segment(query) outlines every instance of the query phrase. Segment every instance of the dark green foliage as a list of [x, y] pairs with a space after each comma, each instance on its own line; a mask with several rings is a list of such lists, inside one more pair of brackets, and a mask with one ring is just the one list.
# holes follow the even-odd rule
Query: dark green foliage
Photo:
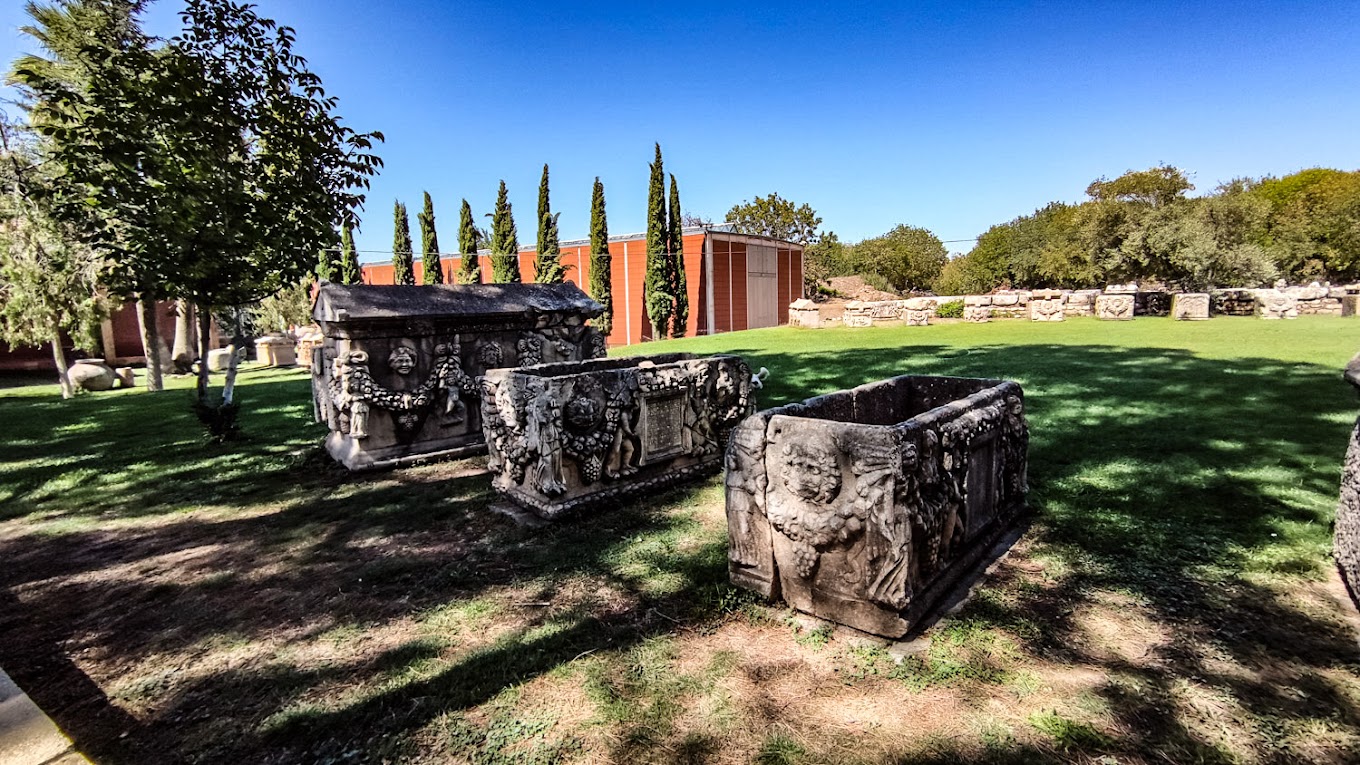
[[341, 228], [341, 240], [339, 278], [340, 283], [347, 285], [362, 284], [362, 271], [353, 239], [351, 226], [346, 222]]
[[392, 259], [394, 284], [401, 285], [415, 285], [412, 243], [406, 206], [398, 200], [394, 205], [394, 234]]
[[549, 247], [548, 234], [544, 220], [551, 212], [549, 196], [549, 166], [545, 163], [542, 173], [538, 195], [538, 204], [536, 218], [538, 229], [535, 252], [541, 256]]
[[685, 271], [683, 251], [683, 222], [677, 182], [673, 174], [670, 175], [668, 229], [668, 244], [670, 279], [670, 291], [675, 297], [672, 337], [681, 337], [685, 335], [689, 308], [687, 289], [687, 276]]
[[962, 318], [964, 311], [964, 302], [960, 299], [939, 304], [935, 313], [938, 318]]
[[727, 212], [726, 221], [735, 224], [736, 230], [743, 233], [768, 236], [786, 241], [807, 244], [817, 241], [820, 236], [818, 229], [822, 220], [808, 204], [795, 206], [793, 202], [784, 199], [775, 192], [765, 197], [756, 197], [753, 201], [736, 204]]
[[422, 238], [422, 249], [423, 283], [428, 285], [445, 283], [445, 277], [441, 261], [432, 200], [428, 192], [424, 192], [424, 206], [418, 217]]
[[[183, 33], [166, 41], [153, 40], [138, 28], [141, 2], [77, 2], [29, 7], [36, 24], [27, 30], [54, 58], [20, 57], [12, 75], [23, 91], [31, 122], [45, 133], [44, 156], [62, 170], [71, 190], [52, 199], [54, 214], [71, 222], [108, 257], [103, 281], [115, 294], [183, 298], [205, 309], [252, 303], [315, 271], [315, 253], [333, 243], [335, 221], [351, 221], [381, 160], [369, 152], [380, 133], [359, 134], [340, 124], [334, 101], [295, 51], [293, 30], [258, 15], [252, 6], [221, 0], [187, 0], [181, 17]], [[207, 369], [200, 376], [200, 394], [206, 396]]]
[[854, 247], [853, 256], [857, 273], [879, 275], [895, 290], [901, 292], [926, 290], [933, 284], [947, 261], [947, 252], [937, 236], [926, 229], [904, 225], [900, 225], [884, 235], [861, 242]]
[[645, 308], [652, 330], [652, 339], [666, 339], [674, 306], [674, 297], [671, 292], [670, 259], [667, 255], [668, 231], [662, 154], [658, 143], [655, 148], [655, 160], [650, 166], [651, 171], [648, 196], [646, 246], [647, 261], [644, 282], [644, 300]]
[[544, 249], [537, 254], [535, 266], [535, 283], [562, 283], [566, 274], [566, 269], [561, 260], [561, 251], [558, 233], [557, 220], [558, 214], [546, 213], [540, 223], [540, 237], [544, 242]]
[[459, 245], [461, 256], [457, 277], [458, 284], [478, 284], [481, 279], [478, 254], [478, 250], [480, 246], [480, 231], [475, 225], [470, 205], [467, 200], [463, 198], [460, 213]]
[[612, 329], [612, 304], [611, 257], [608, 247], [608, 236], [604, 190], [602, 182], [596, 177], [593, 186], [591, 208], [589, 284], [588, 294], [606, 308], [592, 323], [603, 335], [608, 336]]
[[336, 282], [340, 279], [341, 265], [341, 254], [339, 237], [337, 234], [328, 246], [319, 251], [315, 272], [315, 276], [318, 281]]
[[512, 207], [508, 200], [508, 191], [503, 179], [499, 186], [495, 209], [492, 215], [493, 221], [491, 252], [492, 271], [491, 278], [492, 283], [519, 283], [521, 279], [518, 262], [518, 244], [516, 227], [513, 218]]

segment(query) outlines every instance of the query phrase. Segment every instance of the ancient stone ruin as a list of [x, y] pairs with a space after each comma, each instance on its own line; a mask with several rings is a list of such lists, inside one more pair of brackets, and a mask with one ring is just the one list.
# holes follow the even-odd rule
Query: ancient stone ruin
[[1210, 318], [1210, 295], [1206, 293], [1178, 293], [1173, 296], [1171, 312], [1172, 317], [1177, 320], [1206, 320]]
[[1064, 294], [1056, 290], [1040, 290], [1032, 293], [1029, 300], [1030, 321], [1042, 321], [1046, 322], [1063, 321], [1066, 316], [1064, 308]]
[[764, 411], [746, 419], [733, 433], [727, 451], [726, 496], [729, 536], [729, 574], [734, 584], [786, 602], [796, 609], [878, 635], [898, 638], [908, 632], [1016, 519], [1026, 498], [1028, 433], [1021, 387], [1010, 381], [938, 377], [902, 376]]
[[1095, 315], [1102, 320], [1113, 320], [1120, 321], [1134, 319], [1135, 300], [1133, 294], [1103, 294], [1095, 297]]
[[690, 354], [666, 354], [494, 370], [483, 377], [482, 417], [494, 487], [506, 497], [545, 518], [661, 489], [718, 470], [730, 429], [755, 409], [751, 370], [741, 358], [725, 355], [701, 357]]
[[[1336, 514], [1334, 537], [1334, 555], [1340, 572], [1353, 601], [1360, 607], [1360, 418], [1352, 432], [1343, 467], [1339, 504]], [[1360, 355], [1356, 355], [1346, 368], [1345, 379], [1360, 392]]]
[[325, 338], [310, 358], [315, 419], [331, 428], [325, 444], [330, 455], [351, 469], [391, 466], [421, 459], [476, 453], [484, 448], [476, 377], [491, 369], [594, 358], [605, 354], [604, 339], [585, 323], [604, 309], [572, 284], [504, 284], [455, 286], [321, 285], [313, 314]]

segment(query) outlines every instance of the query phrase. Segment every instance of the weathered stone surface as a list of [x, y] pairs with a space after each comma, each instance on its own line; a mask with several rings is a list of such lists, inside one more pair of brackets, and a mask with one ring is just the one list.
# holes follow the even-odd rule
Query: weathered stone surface
[[1211, 292], [1211, 312], [1216, 315], [1231, 316], [1251, 316], [1257, 313], [1255, 291], [1250, 289], [1221, 289]]
[[1341, 299], [1342, 307], [1341, 316], [1353, 316], [1360, 315], [1360, 295], [1347, 295]]
[[1132, 320], [1134, 316], [1134, 295], [1127, 293], [1097, 295], [1095, 302], [1095, 313], [1098, 318], [1104, 320]]
[[68, 378], [73, 385], [80, 389], [88, 391], [105, 391], [113, 388], [117, 378], [113, 370], [101, 359], [81, 359], [75, 361], [68, 369]]
[[974, 323], [986, 323], [991, 321], [992, 315], [992, 307], [988, 305], [965, 305], [963, 315], [965, 322]]
[[229, 368], [232, 356], [237, 352], [233, 346], [219, 349], [213, 349], [209, 351], [207, 359], [208, 368], [210, 372], [218, 372], [227, 370]]
[[964, 297], [965, 307], [970, 306], [992, 306], [993, 300], [991, 295], [970, 295]]
[[135, 372], [132, 367], [120, 367], [115, 370], [115, 375], [118, 382], [118, 387], [125, 388], [132, 388], [136, 387]]
[[992, 303], [996, 306], [1013, 306], [1019, 304], [1019, 295], [1012, 293], [999, 293], [992, 296]]
[[1049, 290], [1041, 290], [1033, 293], [1029, 301], [1030, 321], [1043, 321], [1048, 322], [1061, 321], [1065, 320], [1064, 303], [1064, 296], [1061, 292]]
[[1177, 320], [1208, 320], [1210, 310], [1210, 297], [1208, 293], [1178, 293], [1173, 296], [1171, 313], [1173, 318]]
[[794, 326], [799, 326], [813, 328], [817, 328], [821, 326], [820, 314], [818, 305], [810, 299], [800, 298], [789, 305], [789, 325]]
[[[1352, 432], [1343, 467], [1339, 502], [1336, 514], [1334, 537], [1334, 555], [1340, 572], [1353, 601], [1360, 607], [1360, 418]], [[1346, 368], [1345, 379], [1360, 392], [1360, 355], [1356, 355]]]
[[1080, 316], [1091, 316], [1095, 314], [1095, 299], [1099, 292], [1094, 290], [1080, 290], [1067, 293], [1064, 308], [1064, 314], [1069, 317]]
[[297, 365], [296, 348], [294, 341], [285, 337], [273, 336], [267, 336], [255, 340], [257, 362], [269, 366], [276, 366], [281, 367]]
[[730, 431], [756, 407], [750, 368], [737, 356], [666, 355], [603, 359], [488, 371], [482, 378], [481, 414], [494, 488], [514, 502], [546, 518], [657, 490], [719, 469]]
[[1294, 319], [1299, 315], [1297, 298], [1279, 289], [1259, 290], [1256, 294], [1259, 314], [1262, 319]]
[[474, 380], [486, 370], [594, 358], [605, 355], [604, 338], [585, 323], [604, 309], [572, 284], [525, 284], [398, 286], [324, 284], [319, 291], [313, 314], [325, 338], [311, 357], [314, 416], [329, 426], [328, 453], [351, 469], [388, 466], [418, 460], [477, 453], [485, 448], [479, 403], [481, 390]]
[[729, 527], [729, 569], [733, 583], [771, 597], [779, 596], [796, 609], [876, 634], [897, 638], [906, 633], [1016, 518], [1026, 495], [1028, 434], [1021, 387], [1006, 381], [904, 376], [762, 412], [743, 421], [728, 446], [727, 502]]

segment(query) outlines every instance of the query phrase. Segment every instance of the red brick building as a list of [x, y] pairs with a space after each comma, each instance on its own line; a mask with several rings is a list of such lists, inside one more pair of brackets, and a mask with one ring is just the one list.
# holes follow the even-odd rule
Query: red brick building
[[[687, 336], [700, 335], [787, 324], [789, 303], [801, 296], [803, 281], [803, 246], [767, 237], [737, 234], [717, 228], [695, 227], [683, 231], [683, 256], [689, 301]], [[608, 339], [610, 345], [629, 345], [652, 339], [652, 330], [645, 311], [643, 288], [646, 267], [645, 234], [635, 234], [610, 238], [611, 280], [614, 311], [613, 329]], [[563, 241], [562, 260], [568, 269], [567, 279], [585, 289], [589, 283], [589, 240]], [[390, 262], [363, 265], [364, 281], [371, 284], [393, 284], [393, 270]], [[521, 281], [532, 282], [536, 257], [533, 247], [519, 250]], [[483, 283], [490, 280], [490, 258], [485, 251], [478, 254]], [[443, 257], [445, 272], [458, 268], [459, 256]], [[417, 283], [423, 278], [421, 263], [415, 263]]]

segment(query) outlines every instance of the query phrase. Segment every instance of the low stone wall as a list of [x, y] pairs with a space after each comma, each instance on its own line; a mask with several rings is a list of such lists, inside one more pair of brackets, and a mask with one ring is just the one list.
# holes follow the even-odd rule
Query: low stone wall
[[732, 582], [805, 612], [875, 634], [898, 638], [909, 631], [1015, 520], [1026, 498], [1028, 433], [1022, 389], [1015, 382], [945, 377], [902, 376], [761, 412], [744, 420], [734, 431], [727, 450], [726, 503], [729, 534], [729, 574]]
[[657, 490], [718, 470], [730, 430], [756, 408], [751, 371], [742, 358], [726, 355], [700, 357], [690, 354], [665, 354], [491, 370], [482, 377], [481, 418], [495, 490], [545, 519]]

